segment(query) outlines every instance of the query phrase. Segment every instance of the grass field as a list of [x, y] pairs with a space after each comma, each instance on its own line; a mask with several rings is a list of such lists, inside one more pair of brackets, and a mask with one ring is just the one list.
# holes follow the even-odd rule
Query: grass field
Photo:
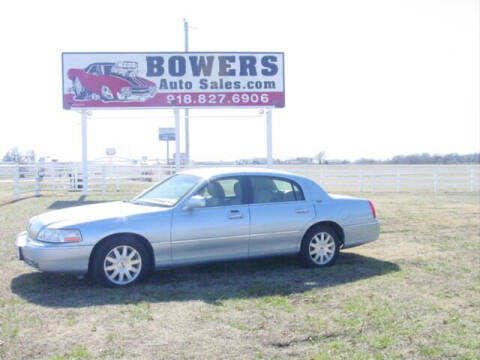
[[[14, 236], [24, 229], [28, 218], [43, 211], [103, 199], [93, 196], [79, 200], [79, 194], [24, 199], [16, 202], [0, 201], [0, 359], [160, 359], [164, 358], [229, 359], [297, 358], [304, 359], [480, 359], [480, 199], [478, 193], [393, 193], [368, 194], [375, 203], [382, 226], [381, 238], [373, 243], [344, 252], [335, 266], [325, 269], [303, 269], [294, 257], [217, 264], [157, 272], [147, 282], [129, 289], [107, 289], [70, 276], [42, 274], [33, 270], [15, 259]], [[104, 196], [103, 200], [122, 198], [121, 194]]]

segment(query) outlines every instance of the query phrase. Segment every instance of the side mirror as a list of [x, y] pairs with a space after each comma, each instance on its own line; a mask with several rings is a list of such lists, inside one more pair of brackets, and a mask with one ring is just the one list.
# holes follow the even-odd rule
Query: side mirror
[[194, 195], [196, 196], [192, 196], [187, 202], [183, 209], [183, 210], [188, 211], [190, 211], [196, 208], [206, 207], [206, 202], [204, 197], [200, 195]]

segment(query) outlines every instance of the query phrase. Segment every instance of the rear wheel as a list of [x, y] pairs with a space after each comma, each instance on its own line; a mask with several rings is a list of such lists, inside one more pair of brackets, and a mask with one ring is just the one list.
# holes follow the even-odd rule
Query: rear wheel
[[300, 254], [304, 264], [309, 267], [321, 267], [333, 265], [338, 257], [340, 248], [340, 243], [339, 236], [334, 229], [327, 225], [320, 225], [309, 230], [302, 241], [301, 253]]
[[149, 254], [143, 245], [137, 240], [133, 238], [124, 237], [113, 239], [106, 242], [99, 247], [94, 255], [92, 267], [92, 274], [95, 280], [105, 285], [115, 287], [123, 287], [131, 285], [140, 281], [148, 274], [151, 268], [151, 262]]

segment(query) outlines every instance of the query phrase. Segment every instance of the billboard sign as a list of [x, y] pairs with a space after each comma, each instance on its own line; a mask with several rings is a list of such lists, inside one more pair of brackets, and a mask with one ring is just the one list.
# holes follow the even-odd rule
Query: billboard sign
[[175, 141], [175, 128], [159, 128], [159, 140], [162, 141]]
[[82, 108], [119, 108], [216, 107], [285, 107], [284, 74], [284, 54], [280, 52], [193, 52], [165, 53], [153, 52], [151, 53], [62, 53], [63, 95], [63, 109]]

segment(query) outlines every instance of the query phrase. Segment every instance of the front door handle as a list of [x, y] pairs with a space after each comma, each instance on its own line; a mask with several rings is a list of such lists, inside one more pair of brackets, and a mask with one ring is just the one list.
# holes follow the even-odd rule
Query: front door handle
[[302, 214], [303, 213], [309, 213], [309, 210], [307, 209], [296, 209], [296, 211], [295, 209], [296, 213]]

